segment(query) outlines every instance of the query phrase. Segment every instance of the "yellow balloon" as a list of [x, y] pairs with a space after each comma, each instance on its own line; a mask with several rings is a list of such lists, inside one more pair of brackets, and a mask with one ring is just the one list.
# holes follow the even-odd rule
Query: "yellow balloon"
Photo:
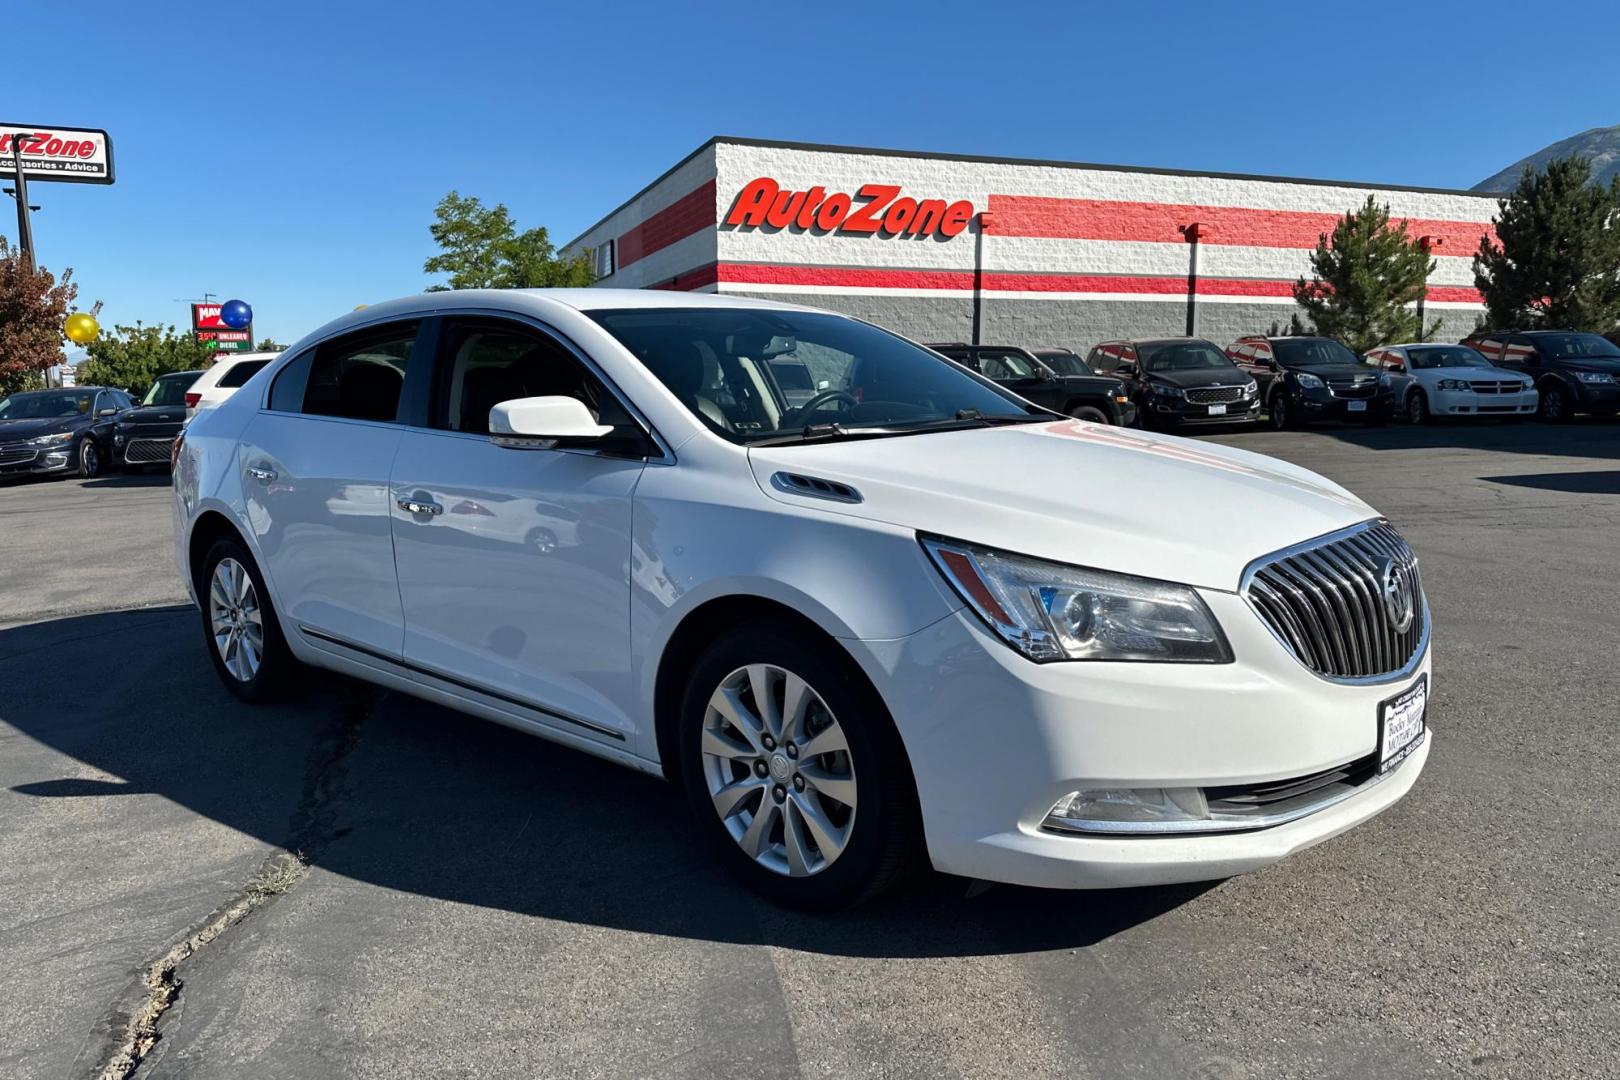
[[93, 316], [84, 312], [77, 312], [68, 316], [64, 324], [64, 334], [68, 339], [77, 344], [87, 344], [94, 340], [99, 334], [99, 324]]
[[358, 305], [353, 309], [356, 311], [362, 310], [368, 307], [368, 305], [363, 303]]

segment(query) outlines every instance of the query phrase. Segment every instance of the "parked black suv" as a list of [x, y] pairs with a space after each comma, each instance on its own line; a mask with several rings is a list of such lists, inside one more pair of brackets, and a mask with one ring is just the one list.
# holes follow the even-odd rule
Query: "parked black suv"
[[1540, 395], [1539, 416], [1547, 422], [1562, 423], [1579, 413], [1613, 416], [1620, 411], [1620, 346], [1597, 334], [1557, 330], [1477, 331], [1462, 341], [1482, 354], [1492, 363], [1518, 372], [1535, 380]]
[[1362, 362], [1349, 348], [1334, 339], [1315, 336], [1244, 336], [1227, 348], [1228, 357], [1258, 382], [1261, 399], [1266, 403], [1271, 427], [1278, 430], [1324, 420], [1356, 421], [1376, 425], [1386, 424], [1392, 415], [1394, 396], [1388, 376]]
[[1143, 425], [1150, 428], [1255, 422], [1260, 414], [1255, 381], [1238, 369], [1215, 343], [1196, 338], [1116, 340], [1093, 347], [1086, 361], [1093, 369], [1125, 379]]
[[127, 467], [158, 466], [167, 468], [170, 462], [172, 445], [187, 419], [186, 393], [201, 374], [201, 370], [168, 373], [157, 378], [137, 408], [118, 417], [113, 433], [113, 450], [116, 461]]
[[0, 398], [0, 476], [42, 473], [69, 473], [88, 478], [98, 475], [111, 456], [111, 439], [116, 417], [135, 405], [129, 395], [120, 390], [94, 386], [19, 392]]
[[1092, 374], [1077, 375], [1061, 374], [1036, 358], [1028, 349], [1005, 346], [975, 346], [959, 343], [937, 343], [928, 347], [1002, 385], [1037, 405], [1080, 419], [1100, 423], [1129, 426], [1136, 422], [1136, 410], [1122, 381], [1109, 376]]

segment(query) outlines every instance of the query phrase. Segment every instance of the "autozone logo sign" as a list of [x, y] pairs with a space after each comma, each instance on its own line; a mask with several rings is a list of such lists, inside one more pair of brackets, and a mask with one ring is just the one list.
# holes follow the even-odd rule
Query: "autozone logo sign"
[[114, 178], [110, 138], [103, 130], [0, 124], [0, 176], [11, 176], [19, 157], [25, 177], [31, 180], [81, 182], [111, 184]]
[[759, 177], [742, 187], [726, 220], [727, 226], [740, 227], [811, 230], [859, 234], [954, 237], [964, 231], [975, 213], [969, 200], [920, 199], [903, 196], [900, 185], [874, 183], [862, 185], [854, 195], [841, 192], [828, 193], [820, 184], [803, 191], [786, 190], [772, 177]]

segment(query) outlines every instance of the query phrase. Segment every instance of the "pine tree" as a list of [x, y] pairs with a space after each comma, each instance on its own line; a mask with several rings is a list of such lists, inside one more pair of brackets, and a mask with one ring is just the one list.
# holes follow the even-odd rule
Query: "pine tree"
[[1322, 234], [1310, 260], [1314, 277], [1297, 279], [1292, 294], [1314, 324], [1317, 333], [1337, 339], [1359, 354], [1390, 342], [1428, 340], [1436, 327], [1422, 328], [1412, 307], [1422, 295], [1436, 263], [1408, 233], [1405, 221], [1391, 226], [1389, 206], [1378, 204], [1370, 195], [1362, 206], [1343, 215], [1331, 234]]
[[1581, 157], [1551, 162], [1544, 172], [1526, 169], [1514, 191], [1501, 201], [1495, 219], [1497, 244], [1483, 238], [1473, 261], [1476, 284], [1485, 300], [1490, 325], [1497, 328], [1564, 328], [1607, 333], [1620, 325], [1620, 177], [1606, 188], [1592, 184], [1590, 163]]

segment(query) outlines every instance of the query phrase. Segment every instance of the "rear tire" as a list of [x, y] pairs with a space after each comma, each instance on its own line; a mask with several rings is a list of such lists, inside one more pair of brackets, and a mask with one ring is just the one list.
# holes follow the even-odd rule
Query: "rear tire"
[[284, 696], [291, 688], [300, 665], [287, 646], [260, 570], [243, 544], [234, 538], [218, 540], [207, 553], [198, 572], [197, 588], [205, 646], [219, 678], [227, 690], [245, 702], [258, 703]]
[[[698, 658], [683, 694], [678, 722], [680, 773], [698, 827], [726, 867], [751, 889], [777, 903], [800, 909], [830, 911], [854, 907], [893, 886], [917, 863], [921, 848], [921, 830], [909, 764], [887, 709], [858, 666], [832, 642], [784, 618], [763, 618], [744, 623], [718, 638]], [[797, 717], [786, 716], [790, 700], [807, 700]], [[802, 697], [796, 689], [800, 681], [810, 693]], [[814, 754], [813, 745], [831, 748]]]

